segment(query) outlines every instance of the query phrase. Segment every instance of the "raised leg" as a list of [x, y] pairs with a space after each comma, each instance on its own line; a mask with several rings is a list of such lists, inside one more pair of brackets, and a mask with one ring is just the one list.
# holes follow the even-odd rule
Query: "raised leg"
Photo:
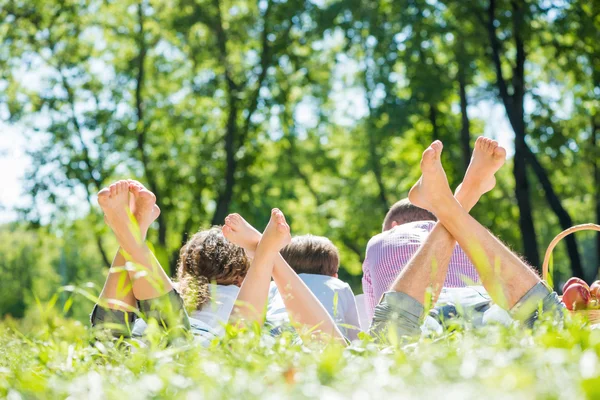
[[[441, 223], [437, 223], [422, 245], [401, 272], [389, 290], [405, 293], [424, 305], [427, 301], [429, 292], [431, 304], [435, 304], [443, 286], [452, 254], [457, 242]], [[506, 154], [504, 149], [498, 146], [498, 142], [480, 136], [475, 143], [472, 159], [463, 182], [457, 189], [455, 196], [456, 200], [469, 212], [483, 194], [493, 189], [496, 182], [494, 175], [504, 163]], [[430, 145], [437, 151], [426, 150], [422, 158], [439, 158], [441, 154], [442, 144], [439, 140]], [[410, 194], [414, 197], [414, 193]]]
[[[109, 308], [122, 311], [131, 311], [137, 306], [135, 297], [133, 293], [133, 286], [129, 273], [125, 270], [126, 260], [119, 246], [114, 258], [106, 281], [102, 291], [99, 297], [99, 303], [105, 305]], [[155, 198], [146, 194], [140, 195], [143, 185], [136, 181], [130, 180], [130, 191], [135, 193], [130, 193], [129, 206], [132, 213], [138, 224], [143, 241], [145, 240], [149, 227], [158, 217], [160, 213], [160, 209], [155, 202]], [[106, 189], [110, 194], [110, 189]]]
[[249, 270], [241, 286], [238, 296], [238, 301], [234, 309], [230, 318], [231, 321], [258, 322], [261, 326], [264, 322], [264, 310], [267, 304], [269, 288], [275, 260], [280, 250], [288, 244], [291, 239], [289, 227], [282, 212], [277, 209], [273, 209], [270, 220], [262, 236], [258, 245]]
[[[173, 289], [172, 283], [160, 265], [158, 261], [147, 246], [143, 238], [142, 232], [129, 208], [129, 194], [131, 190], [136, 205], [140, 207], [140, 216], [150, 219], [152, 214], [147, 211], [141, 212], [141, 208], [153, 210], [155, 202], [155, 196], [144, 188], [123, 180], [113, 184], [108, 188], [98, 193], [98, 201], [105, 214], [105, 220], [113, 231], [123, 252], [121, 252], [126, 261], [130, 261], [136, 266], [136, 270], [128, 272], [131, 279], [133, 296], [138, 300], [145, 300], [157, 298], [169, 292]], [[150, 223], [144, 222], [145, 227]]]
[[[273, 278], [280, 292], [287, 311], [292, 321], [307, 329], [315, 329], [343, 342], [343, 336], [327, 311], [315, 296], [279, 253], [275, 258], [272, 273]], [[255, 252], [258, 244], [261, 240], [261, 234], [238, 214], [231, 214], [226, 218], [223, 233], [228, 240], [243, 248], [252, 256]]]
[[541, 281], [535, 272], [526, 264], [472, 217], [468, 213], [453, 196], [448, 185], [447, 179], [439, 158], [441, 147], [432, 145], [424, 152], [421, 167], [423, 174], [422, 179], [412, 188], [410, 199], [413, 204], [432, 211], [465, 251], [475, 266], [482, 280], [484, 286], [492, 298], [497, 304], [506, 309], [511, 309], [535, 286]]

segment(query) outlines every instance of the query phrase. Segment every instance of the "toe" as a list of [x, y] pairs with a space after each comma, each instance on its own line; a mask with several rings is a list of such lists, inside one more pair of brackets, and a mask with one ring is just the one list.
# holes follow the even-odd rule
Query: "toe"
[[431, 144], [431, 146], [434, 150], [438, 152], [442, 150], [443, 146], [443, 143], [441, 141], [437, 140]]
[[493, 154], [495, 158], [500, 159], [506, 159], [506, 151], [503, 147], [497, 146], [499, 147], [496, 147]]
[[100, 203], [106, 200], [110, 197], [110, 188], [103, 188], [98, 194], [98, 202]]
[[110, 192], [110, 196], [115, 196], [117, 193], [117, 184], [115, 183], [116, 184], [111, 184], [109, 187]]
[[222, 227], [222, 231], [223, 235], [227, 238], [232, 232], [232, 229], [228, 226], [226, 225]]
[[286, 221], [285, 218], [284, 214], [280, 211], [278, 209], [278, 212], [276, 214], [276, 219], [279, 224], [285, 224]]
[[128, 182], [129, 186], [129, 190], [136, 193], [140, 191], [142, 187], [134, 180], [129, 179], [127, 182]]
[[129, 191], [136, 195], [139, 194], [141, 189], [138, 185], [134, 184], [130, 184], [129, 187]]
[[234, 214], [230, 214], [228, 217], [230, 225], [236, 226], [239, 225], [240, 221], [241, 221], [241, 217], [239, 214], [235, 213]]
[[422, 162], [426, 163], [430, 163], [435, 160], [436, 151], [431, 147], [425, 150], [422, 155]]
[[475, 145], [476, 147], [480, 147], [480, 148], [484, 145], [485, 141], [485, 138], [483, 136], [479, 136], [476, 140]]
[[489, 145], [489, 139], [485, 137], [481, 137], [481, 147], [483, 150], [487, 150]]
[[119, 193], [128, 192], [129, 188], [129, 183], [126, 181], [120, 181], [119, 184]]
[[441, 154], [443, 147], [443, 145], [441, 141], [437, 140], [436, 141], [432, 143], [431, 147], [434, 151], [434, 159], [436, 160], [440, 159]]

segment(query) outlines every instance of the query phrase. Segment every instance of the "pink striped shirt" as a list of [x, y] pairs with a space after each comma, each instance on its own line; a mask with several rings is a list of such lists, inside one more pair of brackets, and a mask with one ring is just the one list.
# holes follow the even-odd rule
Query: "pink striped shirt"
[[[432, 221], [419, 221], [401, 225], [377, 235], [370, 240], [367, 246], [366, 257], [363, 266], [363, 276], [362, 283], [365, 296], [368, 317], [372, 320], [374, 309], [382, 296], [390, 287], [398, 275], [424, 241], [436, 223]], [[480, 279], [475, 268], [461, 248], [457, 245], [454, 250], [449, 266], [444, 287], [462, 287], [480, 283]]]

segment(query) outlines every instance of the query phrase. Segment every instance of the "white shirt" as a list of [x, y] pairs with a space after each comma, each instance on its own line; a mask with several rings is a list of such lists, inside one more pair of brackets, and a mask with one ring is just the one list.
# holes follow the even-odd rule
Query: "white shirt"
[[[332, 317], [344, 336], [351, 340], [357, 339], [360, 329], [360, 325], [356, 301], [352, 290], [348, 284], [336, 278], [328, 276], [315, 274], [299, 274], [299, 276], [321, 303]], [[289, 319], [282, 297], [278, 290], [277, 286], [272, 281], [269, 293], [269, 300], [267, 310], [267, 319], [271, 322], [287, 322]]]
[[227, 324], [240, 290], [239, 286], [233, 285], [218, 285], [210, 284], [210, 291], [211, 301], [203, 305], [202, 309], [193, 311], [190, 316], [192, 319], [198, 320], [207, 325], [220, 334], [224, 333], [223, 325]]

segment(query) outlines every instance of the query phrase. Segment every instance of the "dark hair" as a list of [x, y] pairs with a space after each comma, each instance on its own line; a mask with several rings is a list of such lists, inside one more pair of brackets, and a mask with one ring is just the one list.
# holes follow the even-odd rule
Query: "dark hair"
[[179, 283], [179, 289], [187, 307], [199, 309], [210, 299], [209, 283], [213, 282], [224, 285], [239, 284], [245, 277], [250, 266], [250, 262], [244, 250], [240, 247], [228, 241], [223, 235], [220, 227], [212, 227], [211, 229], [198, 232], [181, 248], [177, 270], [177, 276]]
[[392, 228], [392, 223], [396, 222], [398, 225], [417, 221], [437, 221], [435, 215], [428, 211], [411, 204], [407, 197], [393, 204], [385, 217], [383, 224], [383, 231], [386, 231]]
[[337, 248], [329, 239], [320, 236], [306, 235], [294, 237], [288, 245], [281, 250], [281, 254], [295, 272], [299, 274], [302, 273], [316, 274], [329, 276], [333, 276], [338, 272], [339, 266], [339, 253]]

